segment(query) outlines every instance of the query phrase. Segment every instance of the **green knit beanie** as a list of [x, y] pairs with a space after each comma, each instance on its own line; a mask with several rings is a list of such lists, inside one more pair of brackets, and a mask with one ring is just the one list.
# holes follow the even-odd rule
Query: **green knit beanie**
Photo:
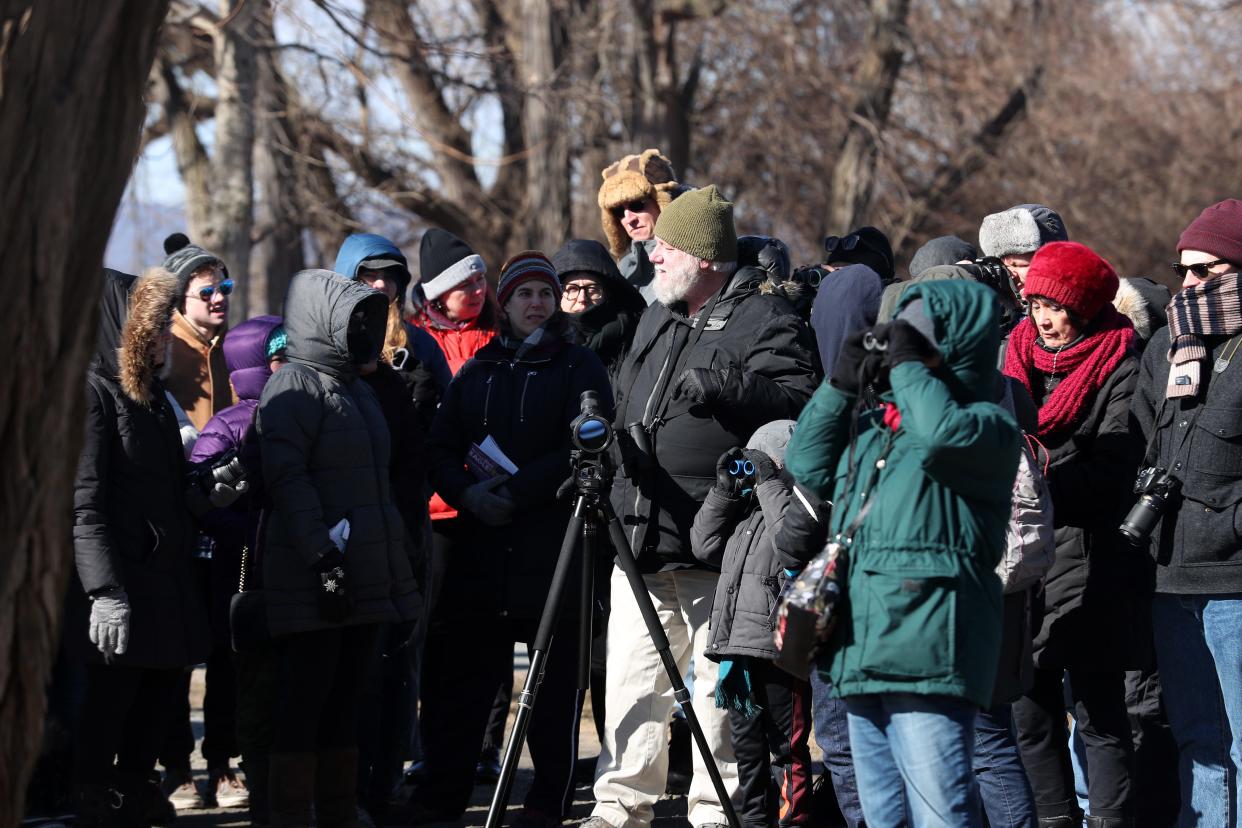
[[716, 262], [735, 262], [737, 258], [737, 243], [733, 217], [733, 204], [725, 199], [713, 184], [702, 188], [683, 193], [662, 209], [655, 226], [655, 235], [671, 246], [701, 259]]

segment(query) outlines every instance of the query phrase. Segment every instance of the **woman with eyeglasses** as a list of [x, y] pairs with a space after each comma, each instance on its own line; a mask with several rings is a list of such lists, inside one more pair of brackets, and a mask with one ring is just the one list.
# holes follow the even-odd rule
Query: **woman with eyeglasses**
[[551, 260], [563, 285], [560, 308], [565, 313], [577, 341], [594, 351], [612, 375], [614, 368], [628, 350], [641, 316], [647, 305], [639, 291], [624, 279], [603, 245], [593, 240], [575, 239], [569, 241], [552, 256]]
[[1112, 305], [1120, 281], [1110, 264], [1090, 249], [1075, 242], [1051, 242], [1040, 247], [1033, 256], [1022, 288], [1030, 313], [1010, 334], [1004, 372], [1024, 385], [1039, 408], [1037, 436], [1049, 454], [1045, 475], [1053, 506], [1057, 558], [1035, 598], [1033, 652], [1035, 668], [1032, 686], [1012, 705], [1022, 760], [1031, 783], [1041, 826], [1070, 828], [1083, 822], [1076, 799], [1065, 710], [1066, 680], [1079, 735], [1085, 747], [1089, 809], [1087, 824], [1093, 828], [1134, 825], [1133, 747], [1125, 694], [1125, 671], [1145, 667], [1150, 660], [1149, 570], [1139, 555], [1126, 546], [1117, 529], [1132, 501], [1131, 489], [1142, 452], [1130, 429], [1129, 408], [1138, 374], [1137, 337], [1132, 323]]

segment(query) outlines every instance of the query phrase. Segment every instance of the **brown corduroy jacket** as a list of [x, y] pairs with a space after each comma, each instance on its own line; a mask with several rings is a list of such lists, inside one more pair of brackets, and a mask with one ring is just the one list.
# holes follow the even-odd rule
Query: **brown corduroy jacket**
[[196, 429], [201, 430], [212, 416], [235, 402], [229, 381], [229, 373], [221, 346], [224, 336], [224, 331], [208, 341], [179, 311], [173, 311], [171, 367], [164, 385], [185, 412]]

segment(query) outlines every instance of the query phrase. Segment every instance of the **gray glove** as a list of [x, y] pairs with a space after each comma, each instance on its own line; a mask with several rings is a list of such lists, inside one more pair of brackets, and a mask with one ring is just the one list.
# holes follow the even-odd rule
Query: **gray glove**
[[243, 494], [248, 491], [248, 482], [244, 478], [233, 485], [216, 482], [208, 496], [210, 503], [217, 508], [225, 508], [231, 505]]
[[488, 526], [497, 527], [507, 525], [512, 521], [515, 505], [512, 499], [505, 494], [492, 491], [508, 480], [508, 475], [502, 475], [474, 484], [463, 491], [462, 500], [464, 507]]
[[89, 639], [102, 653], [106, 663], [111, 663], [115, 655], [123, 655], [126, 651], [128, 642], [130, 625], [130, 607], [127, 593], [121, 589], [93, 596], [89, 624]]

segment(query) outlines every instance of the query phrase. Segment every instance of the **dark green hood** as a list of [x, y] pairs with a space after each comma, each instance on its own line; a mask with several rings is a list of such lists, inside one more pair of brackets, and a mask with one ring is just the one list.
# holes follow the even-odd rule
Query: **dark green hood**
[[993, 289], [973, 281], [948, 281], [940, 280], [913, 284], [901, 295], [896, 314], [917, 299], [922, 299], [925, 314], [933, 321], [937, 343], [946, 367], [958, 380], [974, 401], [994, 401], [997, 379], [996, 356], [1000, 344], [999, 307]]
[[306, 364], [333, 375], [352, 374], [357, 370], [348, 345], [349, 324], [352, 314], [358, 309], [365, 314], [367, 331], [377, 338], [376, 354], [382, 345], [387, 319], [388, 301], [385, 295], [365, 285], [328, 270], [306, 270], [295, 275], [285, 296], [284, 325], [288, 339], [286, 353], [290, 361]]

